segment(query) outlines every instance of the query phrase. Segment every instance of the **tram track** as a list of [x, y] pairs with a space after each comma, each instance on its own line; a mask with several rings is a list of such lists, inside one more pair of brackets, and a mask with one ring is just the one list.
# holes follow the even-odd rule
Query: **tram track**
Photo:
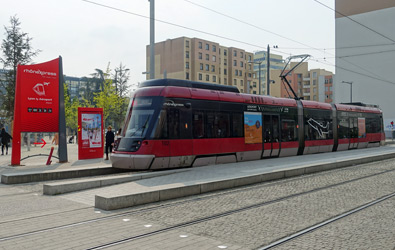
[[316, 224], [293, 234], [289, 236], [281, 238], [274, 242], [268, 245], [258, 248], [258, 250], [265, 250], [274, 248], [280, 245], [293, 240], [304, 235], [322, 227], [334, 222], [342, 219], [353, 214], [361, 211], [391, 198], [395, 197], [395, 192], [390, 194], [389, 194], [382, 197], [374, 201], [370, 202], [351, 210], [334, 217], [317, 224]]
[[[285, 196], [268, 201], [262, 202], [247, 206], [208, 216], [178, 224], [161, 229], [148, 233], [125, 238], [117, 241], [112, 242], [91, 248], [89, 249], [99, 249], [108, 247], [117, 244], [121, 244], [142, 238], [149, 237], [158, 234], [184, 227], [208, 221], [253, 209], [294, 198], [300, 196], [332, 188], [354, 182], [389, 173], [395, 171], [395, 169], [392, 169], [368, 175], [337, 183], [290, 195]], [[43, 229], [13, 235], [0, 238], [0, 242], [2, 242], [27, 236], [34, 235], [51, 231], [74, 227], [96, 222], [98, 222], [131, 215], [140, 214], [164, 208], [177, 206], [185, 203], [189, 203], [209, 199], [215, 197], [218, 195], [228, 194], [245, 191], [248, 189], [257, 189], [257, 184], [249, 187], [225, 192], [217, 193], [203, 197], [196, 198], [159, 205], [128, 212], [119, 213], [115, 215], [106, 216], [99, 218], [82, 221], [59, 226], [50, 227]], [[272, 183], [274, 186], [276, 183]], [[1, 225], [6, 223], [0, 223]]]

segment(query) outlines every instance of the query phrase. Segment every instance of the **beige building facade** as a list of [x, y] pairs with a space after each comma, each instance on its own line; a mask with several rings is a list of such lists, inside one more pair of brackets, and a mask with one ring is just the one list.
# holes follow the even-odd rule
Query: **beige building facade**
[[[322, 69], [314, 69], [308, 70], [308, 62], [304, 62], [298, 66], [287, 78], [292, 88], [298, 96], [306, 100], [312, 100], [322, 102], [333, 103], [333, 73], [329, 71]], [[271, 70], [271, 79], [275, 81], [275, 83], [271, 85], [271, 89], [270, 92], [271, 96], [288, 98], [289, 97], [294, 98], [292, 92], [289, 88], [286, 83], [281, 81], [280, 75], [282, 70]], [[290, 67], [293, 68], [296, 64], [295, 62], [291, 62]]]
[[[155, 78], [170, 78], [204, 82], [226, 85], [231, 85], [235, 86], [243, 93], [251, 93], [258, 94], [258, 89], [257, 80], [252, 67], [248, 62], [253, 60], [253, 54], [242, 49], [238, 48], [222, 46], [218, 43], [197, 38], [179, 37], [180, 38], [170, 39], [155, 44]], [[146, 49], [147, 61], [146, 68], [148, 73], [150, 64], [149, 45]], [[149, 76], [147, 73], [147, 80]]]

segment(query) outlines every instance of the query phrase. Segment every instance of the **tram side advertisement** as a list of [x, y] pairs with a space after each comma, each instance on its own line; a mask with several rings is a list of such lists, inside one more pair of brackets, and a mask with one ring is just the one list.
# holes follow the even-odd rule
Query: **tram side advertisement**
[[245, 139], [245, 143], [248, 144], [262, 143], [262, 117], [261, 113], [255, 112], [244, 112], [244, 121]]

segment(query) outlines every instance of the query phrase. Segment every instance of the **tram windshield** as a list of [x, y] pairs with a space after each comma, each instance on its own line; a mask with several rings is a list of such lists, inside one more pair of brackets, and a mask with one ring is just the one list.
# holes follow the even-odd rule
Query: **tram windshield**
[[126, 130], [125, 137], [130, 138], [145, 138], [148, 132], [151, 123], [154, 116], [155, 109], [153, 107], [153, 98], [137, 98], [134, 103], [132, 109], [130, 118]]

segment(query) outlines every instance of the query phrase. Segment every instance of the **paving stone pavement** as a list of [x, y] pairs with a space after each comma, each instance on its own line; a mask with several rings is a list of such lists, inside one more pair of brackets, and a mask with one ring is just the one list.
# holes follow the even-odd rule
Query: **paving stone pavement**
[[362, 211], [353, 214], [341, 220], [332, 223], [322, 228], [318, 229], [299, 238], [285, 243], [274, 249], [348, 249], [391, 250], [395, 249], [395, 218], [394, 214], [395, 202], [395, 198], [392, 198], [370, 207]]
[[[312, 193], [226, 217], [172, 231], [145, 239], [141, 239], [112, 248], [117, 249], [220, 249], [219, 246], [225, 246], [229, 249], [253, 249], [274, 239], [351, 208], [395, 189], [394, 172], [389, 173], [361, 180], [327, 190]], [[119, 217], [107, 220], [27, 236], [12, 240], [0, 241], [0, 249], [83, 249], [131, 236], [160, 229], [164, 227], [244, 206], [258, 202], [262, 202], [344, 181], [350, 178], [362, 177], [382, 171], [395, 169], [395, 164], [392, 159], [378, 164], [368, 164], [284, 180], [243, 188], [234, 193], [227, 191], [204, 195], [212, 198], [183, 204], [138, 215]], [[40, 184], [0, 186], [0, 212], [5, 216], [0, 216], [0, 237], [97, 218], [132, 210], [127, 209], [119, 211], [109, 212], [99, 211], [93, 208], [90, 198], [98, 190], [93, 190], [52, 197], [43, 196], [37, 192]], [[251, 162], [243, 164], [239, 171], [249, 173], [254, 171], [251, 166], [258, 163]], [[111, 187], [113, 191], [122, 192], [132, 186], [122, 184]], [[263, 161], [266, 167], [274, 169], [279, 159]], [[195, 178], [208, 178], [206, 174], [197, 173], [188, 180]], [[223, 166], [211, 166], [212, 170], [227, 171]], [[180, 181], [176, 175], [160, 184], [172, 181]], [[144, 185], [159, 185], [153, 180], [148, 180]], [[353, 249], [352, 242], [356, 242], [357, 246], [362, 243], [353, 241], [344, 248]], [[384, 226], [395, 225], [389, 218]], [[194, 198], [173, 200], [170, 203]], [[321, 154], [312, 157], [323, 158]], [[378, 211], [385, 216], [389, 214]], [[181, 238], [180, 235], [189, 235]]]

